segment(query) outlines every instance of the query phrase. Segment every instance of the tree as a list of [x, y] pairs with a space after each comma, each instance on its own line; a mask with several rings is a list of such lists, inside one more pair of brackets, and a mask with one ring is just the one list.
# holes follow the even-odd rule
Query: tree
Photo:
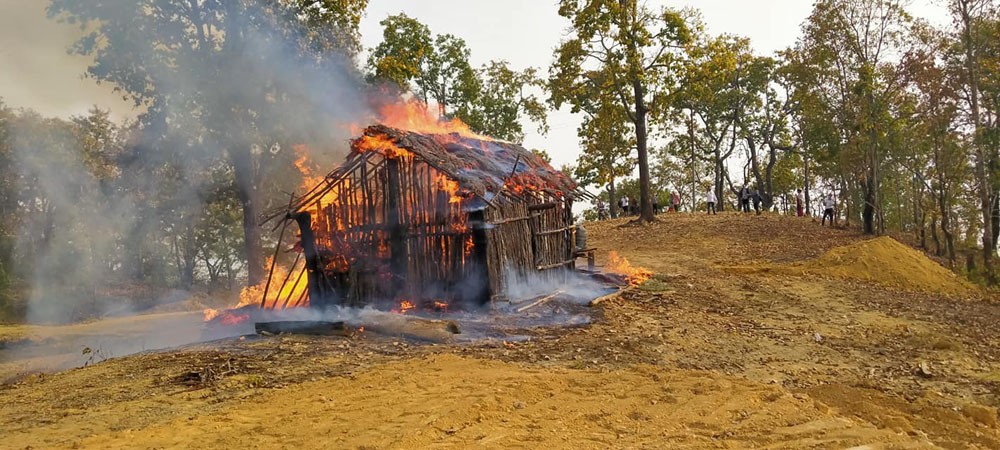
[[[719, 201], [719, 209], [724, 209], [724, 194], [727, 183], [732, 192], [736, 194], [729, 172], [728, 161], [738, 144], [737, 128], [744, 115], [748, 114], [756, 99], [747, 92], [747, 67], [752, 59], [749, 40], [731, 35], [723, 35], [712, 39], [701, 38], [690, 43], [687, 50], [688, 57], [684, 66], [682, 87], [675, 99], [676, 108], [687, 111], [686, 117], [679, 118], [686, 124], [689, 142], [697, 142], [690, 135], [699, 131], [709, 141], [701, 153], [708, 153], [713, 163], [713, 188]], [[669, 116], [661, 120], [670, 120]]]
[[981, 209], [983, 228], [982, 235], [984, 270], [990, 283], [994, 283], [993, 266], [993, 257], [996, 250], [996, 237], [1000, 224], [996, 218], [995, 205], [998, 198], [997, 168], [1000, 164], [995, 146], [992, 150], [986, 141], [987, 127], [983, 120], [982, 113], [981, 96], [983, 77], [982, 57], [988, 41], [994, 41], [998, 37], [980, 34], [987, 16], [993, 13], [993, 0], [949, 0], [948, 7], [953, 16], [959, 52], [957, 59], [960, 70], [962, 84], [967, 93], [965, 100], [967, 107], [967, 123], [973, 130], [971, 144], [973, 149], [976, 186]]
[[[401, 13], [386, 18], [379, 23], [383, 28], [383, 41], [374, 48], [369, 56], [367, 66], [370, 75], [376, 79], [391, 82], [404, 90], [409, 90], [412, 83], [422, 78], [426, 79], [415, 84], [419, 85], [429, 85], [428, 67], [434, 53], [434, 42], [429, 28], [419, 21]], [[433, 89], [426, 89], [419, 93], [424, 101], [428, 101], [428, 94], [434, 93]]]
[[524, 139], [523, 121], [536, 122], [541, 133], [547, 132], [547, 111], [536, 92], [544, 89], [544, 83], [537, 75], [536, 69], [515, 70], [505, 61], [492, 61], [476, 71], [469, 63], [470, 52], [464, 40], [449, 34], [434, 36], [426, 25], [402, 13], [382, 20], [383, 40], [373, 51], [368, 60], [368, 70], [374, 78], [391, 82], [405, 92], [412, 92], [426, 104], [436, 106], [440, 117], [458, 118], [477, 133], [518, 143]]
[[513, 142], [520, 142], [525, 138], [522, 122], [529, 121], [537, 124], [539, 132], [543, 134], [548, 131], [547, 120], [547, 109], [537, 93], [544, 90], [544, 82], [538, 77], [536, 69], [530, 67], [520, 71], [512, 69], [506, 61], [492, 61], [478, 71], [481, 89], [474, 101], [468, 123], [473, 130], [485, 135]]
[[805, 137], [815, 149], [825, 152], [824, 160], [836, 163], [842, 189], [860, 193], [861, 213], [864, 231], [871, 234], [885, 232], [881, 195], [882, 166], [891, 149], [889, 137], [892, 119], [891, 107], [901, 88], [898, 66], [893, 63], [891, 56], [902, 48], [909, 17], [898, 0], [819, 0], [803, 29], [804, 33], [793, 55], [797, 100], [800, 104]]
[[579, 109], [586, 116], [577, 131], [582, 147], [574, 173], [576, 180], [585, 186], [596, 186], [607, 189], [609, 210], [612, 218], [618, 216], [618, 193], [616, 187], [616, 180], [629, 176], [634, 171], [635, 159], [632, 155], [635, 144], [633, 130], [628, 127], [628, 120], [609, 93], [605, 92], [588, 99], [581, 99]]
[[[640, 184], [640, 223], [655, 220], [651, 197], [648, 142], [650, 133], [649, 118], [660, 116], [661, 109], [668, 108], [677, 83], [676, 73], [681, 59], [680, 53], [691, 38], [691, 31], [682, 13], [666, 7], [655, 12], [635, 0], [560, 0], [559, 14], [571, 21], [570, 36], [555, 51], [556, 60], [550, 70], [551, 101], [557, 108], [564, 104], [572, 105], [574, 112], [580, 111], [586, 97], [599, 97], [602, 90], [610, 91], [617, 98], [615, 103], [634, 128]], [[593, 73], [600, 73], [602, 77], [593, 77]]]
[[319, 99], [337, 98], [345, 104], [361, 90], [351, 83], [354, 56], [360, 47], [358, 25], [368, 0], [288, 0], [279, 2], [196, 0], [143, 0], [137, 1], [51, 0], [48, 15], [83, 26], [89, 32], [72, 46], [73, 52], [94, 57], [87, 74], [101, 82], [106, 82], [148, 111], [142, 117], [145, 134], [164, 135], [180, 124], [202, 144], [195, 150], [213, 152], [232, 167], [243, 218], [244, 245], [249, 284], [258, 284], [265, 276], [258, 217], [265, 205], [260, 191], [261, 153], [253, 151], [276, 134], [309, 133], [338, 112]]

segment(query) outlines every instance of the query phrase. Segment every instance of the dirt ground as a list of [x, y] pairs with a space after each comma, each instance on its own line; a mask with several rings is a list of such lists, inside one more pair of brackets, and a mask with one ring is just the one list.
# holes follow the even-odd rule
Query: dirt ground
[[[820, 257], [833, 248], [859, 243], [864, 237], [790, 217], [670, 214], [651, 227], [621, 227], [623, 220], [588, 225], [592, 246], [615, 251], [656, 274], [650, 281], [596, 307], [591, 325], [531, 330], [528, 340], [487, 339], [471, 344], [418, 345], [398, 338], [362, 333], [347, 337], [282, 336], [235, 338], [106, 360], [87, 367], [50, 374], [15, 373], [17, 361], [0, 363], [7, 382], [0, 386], [0, 448], [352, 448], [539, 448], [562, 449], [617, 448], [1000, 448], [997, 408], [1000, 404], [1000, 305], [991, 294], [976, 293], [948, 296], [914, 288], [811, 272], [746, 270], [756, 266], [794, 266]], [[0, 328], [0, 337], [9, 340], [33, 331], [23, 328]]]

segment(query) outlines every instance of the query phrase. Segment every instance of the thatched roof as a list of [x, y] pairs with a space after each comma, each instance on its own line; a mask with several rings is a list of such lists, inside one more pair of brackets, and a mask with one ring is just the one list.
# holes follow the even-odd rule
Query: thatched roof
[[362, 149], [359, 145], [364, 136], [386, 138], [399, 148], [405, 149], [457, 183], [460, 190], [492, 205], [495, 197], [502, 195], [513, 198], [521, 198], [534, 192], [571, 199], [592, 198], [590, 194], [583, 190], [569, 177], [552, 167], [538, 156], [521, 146], [506, 142], [473, 138], [456, 134], [426, 134], [398, 129], [382, 125], [373, 125], [364, 130], [363, 136], [352, 141], [352, 151], [343, 163], [328, 174], [322, 182], [310, 191], [294, 199], [287, 208], [275, 208], [265, 215], [264, 223], [284, 215], [288, 210], [298, 210], [311, 204], [374, 155], [392, 153], [392, 149]]
[[[386, 136], [400, 148], [410, 151], [440, 172], [456, 181], [461, 188], [488, 201], [503, 192], [515, 195], [534, 191], [571, 198], [586, 198], [591, 196], [579, 188], [575, 181], [550, 165], [535, 154], [521, 146], [511, 143], [467, 137], [457, 134], [425, 134], [397, 129], [381, 125], [373, 125], [364, 130], [364, 136]], [[361, 152], [357, 147], [359, 140], [355, 140], [354, 149]]]

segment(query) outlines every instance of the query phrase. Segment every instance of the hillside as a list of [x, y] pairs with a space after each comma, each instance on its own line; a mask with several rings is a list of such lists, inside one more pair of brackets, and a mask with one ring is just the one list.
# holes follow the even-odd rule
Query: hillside
[[[525, 340], [484, 339], [473, 343], [425, 345], [371, 334], [342, 337], [283, 336], [227, 340], [114, 359], [57, 374], [16, 376], [0, 387], [2, 448], [402, 448], [851, 448], [1000, 448], [997, 408], [1000, 404], [1000, 302], [955, 278], [918, 252], [893, 241], [877, 240], [790, 217], [672, 214], [647, 227], [623, 226], [624, 220], [587, 224], [592, 246], [598, 247], [602, 264], [611, 249], [655, 274], [648, 282], [596, 307], [592, 325], [533, 329]], [[944, 290], [896, 278], [916, 274], [922, 279], [940, 275], [959, 288]]]

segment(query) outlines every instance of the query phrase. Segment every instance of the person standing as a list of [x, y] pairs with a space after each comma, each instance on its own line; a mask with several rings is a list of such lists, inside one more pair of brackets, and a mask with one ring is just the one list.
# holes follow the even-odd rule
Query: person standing
[[707, 205], [707, 213], [713, 215], [717, 214], [716, 209], [716, 203], [717, 199], [714, 191], [711, 187], [706, 191], [705, 197]]
[[629, 207], [629, 200], [627, 196], [622, 196], [618, 202], [619, 209], [622, 216], [626, 216], [630, 214]]
[[751, 192], [751, 198], [756, 215], [761, 215], [761, 208], [762, 198], [756, 185]]
[[749, 213], [750, 209], [750, 190], [748, 185], [744, 184], [740, 191], [739, 197], [741, 208], [744, 213]]
[[680, 212], [680, 208], [681, 206], [679, 193], [675, 190], [671, 195], [671, 200], [672, 208], [674, 212]]
[[804, 215], [802, 188], [798, 188], [796, 194], [796, 213], [797, 217], [803, 217]]
[[825, 222], [828, 216], [831, 224], [831, 228], [834, 224], [834, 212], [835, 202], [832, 194], [827, 194], [827, 195], [822, 202], [824, 209], [821, 225], [825, 225]]

